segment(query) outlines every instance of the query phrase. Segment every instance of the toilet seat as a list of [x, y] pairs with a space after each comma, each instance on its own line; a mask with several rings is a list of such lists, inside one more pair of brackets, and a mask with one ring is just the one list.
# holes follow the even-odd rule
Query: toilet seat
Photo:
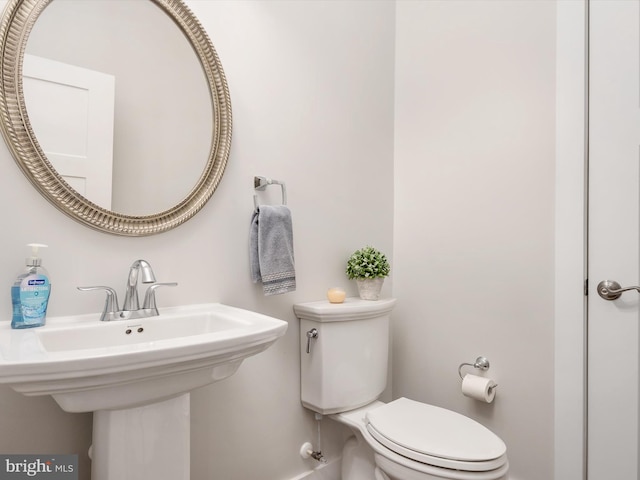
[[366, 412], [365, 419], [366, 429], [376, 441], [395, 453], [421, 463], [443, 468], [473, 472], [479, 472], [495, 470], [506, 464], [506, 447], [502, 440], [485, 427], [469, 418], [449, 410], [403, 398], [400, 398], [390, 403]]

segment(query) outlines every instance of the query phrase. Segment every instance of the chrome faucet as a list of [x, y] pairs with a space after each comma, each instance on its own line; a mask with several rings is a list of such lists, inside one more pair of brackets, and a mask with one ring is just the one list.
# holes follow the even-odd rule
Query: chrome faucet
[[139, 310], [139, 301], [137, 287], [139, 273], [142, 272], [142, 283], [146, 284], [155, 283], [156, 279], [150, 264], [146, 261], [141, 259], [135, 261], [130, 268], [127, 282], [124, 302], [123, 307], [123, 311], [132, 311]]
[[[122, 310], [120, 310], [117, 297], [115, 290], [110, 287], [103, 286], [87, 287], [76, 287], [81, 291], [104, 290], [107, 292], [107, 296], [104, 309], [101, 316], [100, 320], [103, 321], [144, 318], [159, 315], [156, 303], [155, 292], [158, 287], [163, 286], [177, 286], [177, 282], [157, 283], [151, 265], [146, 261], [141, 259], [135, 261], [130, 268], [126, 287], [125, 298]], [[139, 307], [138, 284], [138, 278], [141, 273], [143, 284], [151, 284], [146, 291], [142, 308]]]

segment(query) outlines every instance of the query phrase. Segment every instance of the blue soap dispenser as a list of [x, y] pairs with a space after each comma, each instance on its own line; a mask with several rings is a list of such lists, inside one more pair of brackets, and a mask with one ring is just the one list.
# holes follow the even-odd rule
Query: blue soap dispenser
[[51, 287], [47, 271], [41, 266], [42, 262], [38, 255], [38, 249], [47, 247], [47, 245], [33, 243], [26, 245], [32, 249], [32, 256], [26, 258], [26, 268], [17, 278], [12, 287], [11, 292], [13, 308], [11, 327], [15, 329], [37, 327], [45, 325], [46, 319], [46, 313]]

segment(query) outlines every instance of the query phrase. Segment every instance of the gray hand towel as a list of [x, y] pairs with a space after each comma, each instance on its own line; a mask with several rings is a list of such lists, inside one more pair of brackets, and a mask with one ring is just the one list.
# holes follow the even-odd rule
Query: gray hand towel
[[263, 291], [265, 296], [285, 293], [295, 291], [296, 287], [293, 246], [291, 211], [284, 205], [275, 206], [261, 205], [253, 212], [250, 234], [250, 256], [251, 276], [254, 283], [261, 281], [263, 285]]

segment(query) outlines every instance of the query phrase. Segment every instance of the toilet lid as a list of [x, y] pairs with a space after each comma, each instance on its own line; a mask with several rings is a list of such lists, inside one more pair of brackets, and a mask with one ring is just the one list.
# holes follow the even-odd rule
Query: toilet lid
[[451, 461], [456, 464], [471, 462], [465, 469], [472, 470], [489, 470], [498, 467], [506, 462], [506, 447], [503, 441], [487, 428], [471, 419], [449, 410], [403, 398], [398, 399], [366, 413], [367, 428], [376, 439], [395, 452], [423, 463], [445, 466]]

